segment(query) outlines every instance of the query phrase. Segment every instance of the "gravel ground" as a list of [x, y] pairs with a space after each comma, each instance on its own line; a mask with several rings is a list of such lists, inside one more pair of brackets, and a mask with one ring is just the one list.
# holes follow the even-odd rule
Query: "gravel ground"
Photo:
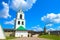
[[49, 40], [44, 38], [42, 38], [32, 37], [29, 37], [25, 38], [16, 38], [11, 40]]

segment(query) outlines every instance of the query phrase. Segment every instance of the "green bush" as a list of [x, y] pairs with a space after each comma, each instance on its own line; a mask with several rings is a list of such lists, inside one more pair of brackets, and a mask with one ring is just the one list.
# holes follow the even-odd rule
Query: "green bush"
[[56, 35], [42, 35], [38, 37], [41, 38], [46, 38], [54, 40], [60, 40], [60, 36]]

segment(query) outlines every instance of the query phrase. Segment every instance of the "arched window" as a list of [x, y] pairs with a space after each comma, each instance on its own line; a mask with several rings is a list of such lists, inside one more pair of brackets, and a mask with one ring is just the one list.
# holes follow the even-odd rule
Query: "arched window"
[[24, 21], [22, 21], [22, 25], [24, 25]]
[[20, 21], [18, 21], [18, 25], [20, 25]]
[[22, 19], [22, 14], [20, 14], [20, 19]]

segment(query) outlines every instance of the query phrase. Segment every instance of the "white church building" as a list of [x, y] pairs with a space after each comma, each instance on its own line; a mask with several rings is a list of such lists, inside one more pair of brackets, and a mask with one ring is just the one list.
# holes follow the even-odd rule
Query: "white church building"
[[26, 29], [25, 23], [24, 14], [22, 10], [20, 10], [17, 14], [17, 16], [15, 22], [15, 31], [16, 29], [15, 33], [15, 37], [28, 37], [28, 31]]

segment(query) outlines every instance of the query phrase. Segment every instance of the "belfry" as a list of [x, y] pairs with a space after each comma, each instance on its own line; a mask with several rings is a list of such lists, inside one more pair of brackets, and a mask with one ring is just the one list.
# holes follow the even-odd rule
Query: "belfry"
[[15, 22], [15, 31], [16, 29], [15, 33], [15, 37], [28, 37], [28, 31], [26, 31], [25, 22], [24, 14], [22, 10], [20, 10], [17, 14], [17, 16]]

